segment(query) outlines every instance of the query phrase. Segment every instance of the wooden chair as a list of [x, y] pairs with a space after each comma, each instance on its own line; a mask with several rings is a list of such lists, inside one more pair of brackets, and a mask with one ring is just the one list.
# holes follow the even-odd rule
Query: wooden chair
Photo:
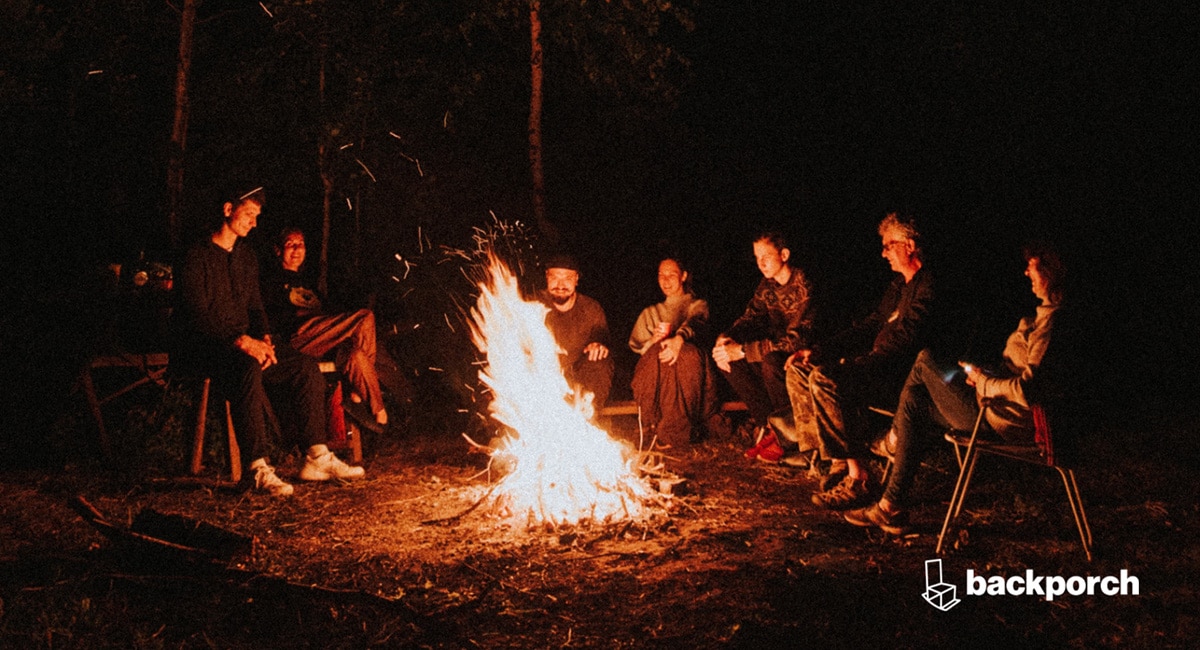
[[[207, 415], [211, 384], [211, 377], [203, 377], [195, 428], [193, 450], [190, 467], [190, 473], [194, 476], [199, 475], [203, 468], [203, 452], [207, 422]], [[225, 427], [227, 435], [231, 480], [235, 483], [240, 482], [242, 477], [242, 464], [240, 450], [237, 442], [229, 401], [224, 399]]]
[[1092, 556], [1092, 536], [1073, 469], [1060, 464], [1056, 456], [1052, 432], [1043, 407], [1035, 403], [1031, 408], [1035, 425], [1035, 442], [1031, 444], [1017, 444], [980, 438], [979, 434], [985, 413], [990, 404], [986, 399], [968, 438], [959, 432], [946, 433], [946, 439], [954, 445], [960, 468], [959, 475], [936, 546], [936, 552], [940, 554], [950, 525], [959, 515], [980, 454], [987, 454], [1053, 468], [1058, 472], [1063, 482], [1085, 554], [1090, 563]]
[[[168, 355], [164, 353], [144, 353], [114, 352], [95, 356], [82, 371], [79, 380], [92, 417], [97, 430], [98, 442], [101, 451], [105, 459], [112, 458], [111, 446], [102, 408], [107, 403], [146, 384], [167, 385], [164, 377], [168, 363]], [[137, 376], [131, 380], [126, 380], [122, 386], [102, 397], [97, 392], [93, 374], [98, 370], [110, 368], [137, 370]]]

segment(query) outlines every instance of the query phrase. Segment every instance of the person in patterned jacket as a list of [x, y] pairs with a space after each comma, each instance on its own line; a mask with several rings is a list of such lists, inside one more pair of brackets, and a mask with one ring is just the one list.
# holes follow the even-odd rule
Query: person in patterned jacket
[[739, 397], [746, 402], [759, 442], [768, 438], [768, 418], [774, 411], [791, 407], [785, 383], [785, 361], [796, 351], [810, 347], [813, 321], [810, 285], [803, 271], [789, 263], [791, 253], [783, 236], [777, 232], [763, 232], [753, 240], [753, 249], [757, 265], [763, 276], [743, 314], [723, 333], [718, 336], [712, 354], [714, 361]]

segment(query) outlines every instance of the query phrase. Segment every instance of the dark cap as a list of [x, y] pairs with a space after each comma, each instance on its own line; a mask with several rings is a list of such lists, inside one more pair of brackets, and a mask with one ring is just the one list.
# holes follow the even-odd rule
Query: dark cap
[[570, 255], [562, 253], [557, 253], [547, 257], [544, 264], [545, 270], [556, 269], [565, 269], [579, 272], [580, 268], [575, 259]]

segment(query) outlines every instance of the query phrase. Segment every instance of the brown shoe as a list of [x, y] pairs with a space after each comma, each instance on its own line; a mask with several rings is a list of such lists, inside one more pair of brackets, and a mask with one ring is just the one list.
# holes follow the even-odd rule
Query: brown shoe
[[870, 495], [867, 479], [855, 480], [847, 475], [840, 483], [829, 490], [812, 494], [813, 504], [833, 510], [845, 510], [856, 506], [867, 500]]
[[891, 438], [892, 434], [892, 430], [888, 430], [890, 431], [871, 443], [869, 450], [873, 455], [890, 460], [894, 458], [896, 451], [896, 447], [895, 443]]
[[857, 526], [866, 527], [875, 526], [892, 535], [903, 535], [908, 529], [908, 519], [907, 512], [902, 510], [891, 514], [885, 513], [876, 502], [868, 507], [849, 511], [843, 514], [846, 521]]
[[828, 473], [821, 478], [820, 487], [822, 492], [830, 491], [843, 481], [847, 474], [848, 470], [847, 463], [842, 459], [833, 459], [830, 463]]

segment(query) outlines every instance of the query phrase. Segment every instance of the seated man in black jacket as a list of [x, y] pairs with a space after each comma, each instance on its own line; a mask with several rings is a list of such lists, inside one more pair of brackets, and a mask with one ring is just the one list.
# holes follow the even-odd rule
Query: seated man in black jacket
[[932, 276], [924, 266], [918, 231], [912, 221], [890, 212], [879, 226], [883, 255], [896, 275], [877, 307], [867, 318], [822, 344], [819, 351], [802, 350], [789, 359], [786, 380], [795, 423], [794, 437], [802, 449], [818, 449], [822, 458], [832, 461], [827, 489], [812, 495], [815, 504], [833, 509], [844, 509], [857, 505], [868, 496], [866, 463], [865, 410], [870, 403], [892, 404], [906, 373], [918, 351], [925, 347], [934, 295]]
[[361, 478], [364, 468], [347, 466], [328, 450], [324, 399], [325, 383], [314, 360], [297, 352], [285, 341], [273, 341], [261, 299], [256, 254], [242, 239], [255, 227], [265, 199], [262, 187], [233, 197], [223, 204], [223, 219], [217, 231], [188, 250], [181, 273], [180, 339], [176, 354], [179, 362], [213, 378], [215, 388], [229, 400], [235, 431], [256, 488], [278, 497], [293, 494], [293, 487], [279, 478], [268, 462], [268, 428], [271, 412], [266, 387], [287, 389], [295, 421], [308, 454], [299, 478], [312, 481]]

